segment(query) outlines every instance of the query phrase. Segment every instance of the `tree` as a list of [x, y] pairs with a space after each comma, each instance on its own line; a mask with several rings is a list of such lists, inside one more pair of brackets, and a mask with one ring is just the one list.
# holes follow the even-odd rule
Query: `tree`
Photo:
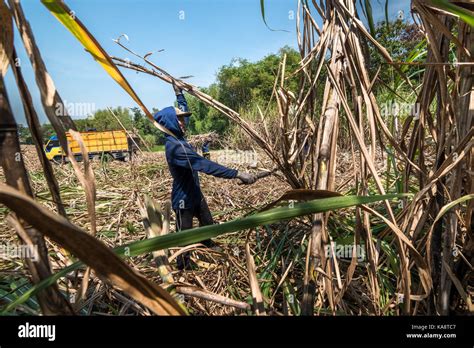
[[[122, 129], [122, 126], [120, 124], [108, 109], [102, 109], [96, 111], [91, 117], [87, 119], [86, 125], [98, 131], [113, 130]], [[131, 129], [133, 121], [132, 120], [132, 115], [129, 108], [117, 107], [111, 110], [115, 114], [122, 124], [126, 129]]]
[[[378, 22], [375, 29], [375, 39], [384, 47], [385, 47], [395, 62], [406, 62], [414, 59], [423, 57], [423, 52], [426, 51], [426, 42], [423, 34], [416, 24], [405, 21], [401, 19], [387, 22], [385, 21]], [[369, 68], [374, 75], [380, 66], [387, 67], [384, 59], [373, 45], [369, 45], [369, 50]], [[391, 87], [396, 89], [402, 81], [398, 73], [394, 72], [394, 68], [390, 67], [381, 69], [379, 75], [380, 79], [384, 81], [392, 81]], [[414, 77], [421, 76], [417, 72], [421, 73], [422, 69], [418, 66], [400, 65], [400, 69], [408, 76]]]
[[25, 144], [29, 145], [33, 144], [31, 133], [28, 127], [21, 124], [18, 124], [18, 133], [19, 139], [21, 144]]
[[[211, 131], [215, 131], [219, 134], [223, 134], [229, 127], [229, 122], [228, 118], [223, 116], [220, 112], [212, 108], [210, 108], [193, 96], [188, 95], [187, 98], [189, 108], [193, 113], [190, 119], [189, 128], [189, 133], [194, 134], [207, 133]], [[220, 93], [218, 85], [214, 83], [207, 88], [202, 88], [201, 90], [216, 99], [220, 100]]]
[[[165, 143], [164, 142], [164, 136], [162, 132], [153, 125], [150, 121], [143, 113], [140, 108], [136, 107], [130, 109], [133, 111], [133, 121], [132, 125], [139, 133], [141, 137], [145, 139], [145, 141], [149, 142], [151, 146]], [[159, 109], [153, 108], [152, 113], [157, 113]]]
[[[257, 103], [264, 104], [268, 103], [272, 95], [274, 82], [283, 56], [286, 54], [285, 76], [288, 76], [299, 67], [300, 57], [298, 52], [292, 48], [285, 46], [276, 54], [270, 54], [256, 62], [249, 62], [248, 60], [240, 58], [233, 59], [230, 64], [222, 66], [219, 70], [217, 74], [216, 82], [206, 88], [202, 88], [203, 92], [209, 95], [235, 110], [240, 111], [245, 110]], [[214, 131], [221, 134], [229, 130], [230, 126], [228, 118], [221, 115], [219, 111], [211, 108], [195, 98], [191, 96], [187, 96], [189, 108], [194, 113], [190, 120], [189, 131], [192, 134]], [[296, 78], [289, 78], [288, 84], [289, 89], [296, 92], [298, 82]]]
[[[278, 71], [279, 64], [282, 58], [286, 53], [285, 75], [287, 76], [298, 68], [301, 57], [299, 53], [295, 50], [287, 46], [279, 50], [278, 54], [269, 54], [261, 60], [253, 63], [241, 58], [233, 59], [230, 64], [220, 68], [217, 77], [217, 84], [219, 91], [219, 100], [228, 106], [236, 110], [249, 106], [250, 102], [261, 101], [268, 101], [272, 94], [274, 82]], [[294, 78], [289, 81], [289, 87], [292, 91], [297, 89], [297, 80]]]
[[41, 127], [41, 131], [43, 135], [43, 140], [45, 144], [48, 141], [51, 136], [55, 135], [55, 131], [51, 124], [47, 123], [48, 124], [43, 124]]

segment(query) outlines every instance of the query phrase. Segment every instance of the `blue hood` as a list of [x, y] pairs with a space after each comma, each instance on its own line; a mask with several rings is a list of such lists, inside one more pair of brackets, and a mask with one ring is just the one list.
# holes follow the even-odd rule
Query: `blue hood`
[[[175, 108], [171, 106], [164, 108], [158, 112], [154, 115], [154, 119], [160, 124], [165, 127], [169, 130], [179, 139], [183, 139], [184, 135], [179, 125], [177, 117]], [[169, 136], [167, 133], [165, 136]]]

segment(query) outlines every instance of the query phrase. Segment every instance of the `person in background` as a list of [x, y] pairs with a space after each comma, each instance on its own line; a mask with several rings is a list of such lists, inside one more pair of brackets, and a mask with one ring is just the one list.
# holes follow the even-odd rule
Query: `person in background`
[[203, 157], [207, 159], [211, 159], [210, 158], [209, 141], [205, 141], [201, 148]]
[[[225, 179], [238, 179], [244, 184], [253, 184], [257, 179], [255, 175], [235, 170], [224, 166], [198, 155], [185, 138], [185, 133], [191, 114], [182, 90], [174, 86], [178, 107], [170, 106], [162, 109], [154, 115], [154, 119], [160, 124], [172, 132], [174, 136], [165, 133], [165, 154], [170, 173], [173, 179], [171, 198], [172, 198], [172, 207], [176, 215], [176, 231], [182, 231], [193, 227], [193, 217], [197, 218], [200, 226], [209, 225], [214, 223], [212, 216], [205, 198], [202, 193], [199, 180], [199, 172]], [[186, 253], [178, 256], [178, 269], [191, 269], [190, 254]], [[214, 247], [215, 243], [207, 239], [203, 244], [209, 247]]]

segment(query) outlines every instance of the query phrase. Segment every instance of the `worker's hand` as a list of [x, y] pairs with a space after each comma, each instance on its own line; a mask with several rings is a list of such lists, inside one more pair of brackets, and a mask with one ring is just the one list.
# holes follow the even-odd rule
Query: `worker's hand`
[[241, 183], [246, 184], [252, 184], [256, 182], [257, 181], [257, 177], [254, 175], [249, 173], [243, 172], [238, 172], [237, 176], [235, 177], [241, 180]]
[[182, 89], [178, 87], [173, 83], [172, 85], [176, 95], [182, 94]]

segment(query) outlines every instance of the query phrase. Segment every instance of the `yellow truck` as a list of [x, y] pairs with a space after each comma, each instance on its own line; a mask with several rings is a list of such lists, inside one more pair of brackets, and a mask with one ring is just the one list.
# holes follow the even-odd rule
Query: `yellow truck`
[[[137, 148], [131, 138], [127, 136], [126, 132], [122, 130], [116, 130], [112, 131], [96, 131], [80, 132], [81, 136], [88, 151], [90, 159], [99, 159], [104, 158], [128, 161], [132, 154], [136, 152]], [[50, 161], [59, 162], [68, 162], [67, 156], [61, 147], [57, 136], [52, 136], [47, 142], [44, 148], [47, 157]], [[66, 135], [67, 137], [68, 147], [77, 160], [82, 160], [82, 154], [78, 143], [67, 131]]]

